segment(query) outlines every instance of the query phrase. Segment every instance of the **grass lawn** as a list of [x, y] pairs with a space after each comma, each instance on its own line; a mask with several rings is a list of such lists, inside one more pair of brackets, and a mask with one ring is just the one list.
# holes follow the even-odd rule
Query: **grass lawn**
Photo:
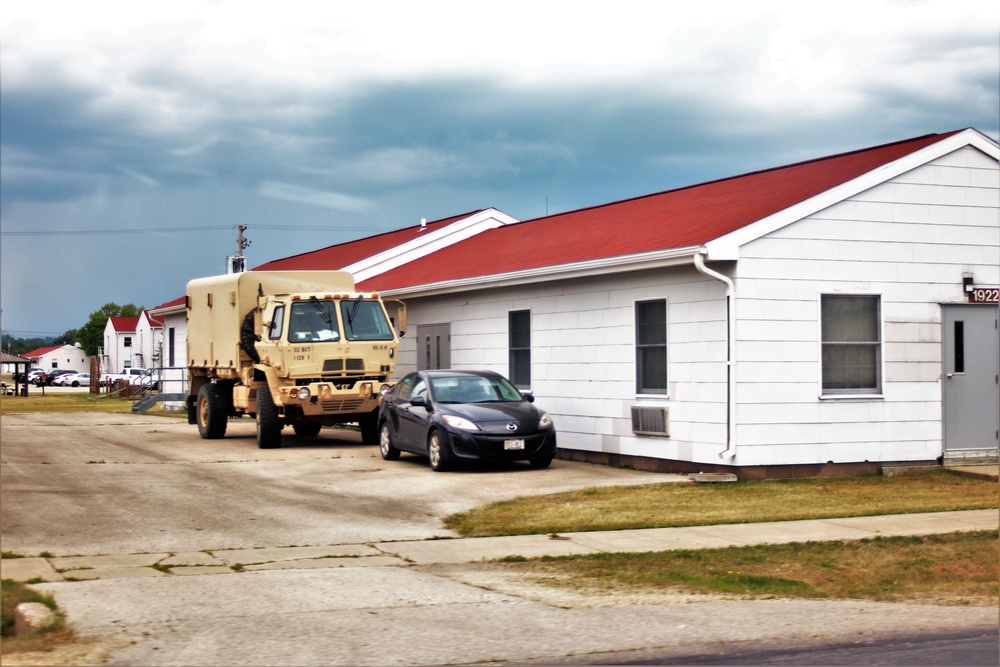
[[531, 559], [508, 558], [504, 566], [518, 571], [537, 583], [589, 592], [622, 594], [665, 591], [759, 599], [766, 598], [862, 599], [871, 601], [997, 606], [1000, 544], [996, 530], [910, 537], [883, 537], [851, 541], [815, 542], [646, 553], [617, 553]]
[[[41, 388], [29, 387], [29, 397], [13, 396], [0, 396], [0, 414], [94, 412], [113, 414], [130, 413], [135, 400], [107, 394], [93, 395], [85, 391], [73, 392], [56, 392], [47, 387], [43, 396]], [[186, 411], [163, 411], [158, 405], [145, 413], [166, 416], [186, 417]]]
[[520, 497], [483, 506], [446, 517], [445, 526], [465, 536], [486, 536], [552, 533], [756, 522], [995, 508], [1000, 506], [1000, 488], [996, 483], [940, 469], [892, 477], [870, 475], [853, 477], [705, 484], [673, 483], [620, 487], [593, 488], [548, 495]]

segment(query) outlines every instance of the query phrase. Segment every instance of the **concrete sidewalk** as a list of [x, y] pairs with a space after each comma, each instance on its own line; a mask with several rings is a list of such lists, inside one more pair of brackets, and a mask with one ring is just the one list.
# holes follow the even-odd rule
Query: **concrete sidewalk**
[[21, 581], [63, 581], [235, 573], [241, 571], [399, 566], [472, 562], [513, 557], [532, 557], [614, 552], [643, 552], [812, 541], [850, 540], [884, 536], [922, 535], [1000, 529], [1000, 509], [742, 524], [502, 537], [442, 539], [356, 544], [187, 552], [3, 559], [0, 563], [0, 576]]

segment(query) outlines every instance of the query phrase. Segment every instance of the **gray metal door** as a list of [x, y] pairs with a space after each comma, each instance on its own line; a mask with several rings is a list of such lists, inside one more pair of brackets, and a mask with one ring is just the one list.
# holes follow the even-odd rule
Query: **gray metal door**
[[998, 331], [998, 306], [946, 305], [943, 310], [944, 375], [943, 379], [944, 423], [944, 457], [958, 458], [965, 456], [996, 455], [1000, 425], [1000, 379], [998, 365], [1000, 357], [1000, 335]]
[[446, 369], [450, 368], [450, 324], [431, 324], [417, 326], [417, 370]]

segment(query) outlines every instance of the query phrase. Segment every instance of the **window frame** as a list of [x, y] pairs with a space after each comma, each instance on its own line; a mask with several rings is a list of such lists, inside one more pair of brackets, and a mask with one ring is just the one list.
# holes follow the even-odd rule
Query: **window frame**
[[[637, 396], [646, 396], [662, 398], [669, 397], [669, 364], [670, 360], [669, 347], [670, 338], [669, 333], [669, 301], [665, 296], [645, 299], [635, 299], [633, 303], [633, 320], [634, 334], [633, 341], [635, 353], [635, 391]], [[662, 303], [663, 310], [663, 342], [644, 342], [639, 339], [645, 328], [640, 321], [640, 311], [643, 306]], [[646, 352], [655, 349], [662, 349], [662, 361], [663, 387], [649, 387], [644, 384], [645, 380], [643, 371], [646, 366], [645, 362]]]
[[[820, 399], [862, 399], [883, 397], [885, 377], [884, 371], [885, 355], [884, 319], [882, 297], [881, 293], [859, 292], [821, 292], [818, 298], [818, 343], [819, 347], [818, 360], [819, 370], [818, 387]], [[874, 331], [878, 340], [826, 340], [824, 330], [824, 301], [828, 299], [861, 299], [873, 301], [875, 305]], [[873, 365], [874, 375], [874, 386], [853, 387], [827, 387], [828, 377], [826, 351], [841, 346], [850, 346], [854, 347], [867, 346], [874, 349], [875, 357]]]
[[[532, 319], [530, 309], [508, 310], [508, 377], [513, 385], [519, 389], [530, 389], [532, 381], [532, 371], [531, 364], [532, 360], [531, 347]], [[526, 331], [519, 332], [527, 335], [527, 345], [516, 345], [517, 342], [524, 342], [515, 340], [515, 317], [519, 318], [527, 316]], [[521, 377], [517, 370], [523, 363], [526, 367], [527, 378]], [[520, 358], [521, 364], [516, 363]]]

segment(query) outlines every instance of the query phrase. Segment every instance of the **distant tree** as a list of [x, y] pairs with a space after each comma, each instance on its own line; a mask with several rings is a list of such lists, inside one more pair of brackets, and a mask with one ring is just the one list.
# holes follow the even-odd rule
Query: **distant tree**
[[74, 345], [77, 341], [78, 331], [75, 329], [70, 329], [60, 336], [56, 337], [52, 342], [53, 345]]
[[92, 356], [96, 355], [103, 342], [103, 334], [109, 318], [114, 317], [138, 317], [144, 308], [130, 304], [120, 306], [112, 302], [106, 304], [90, 315], [87, 323], [76, 331], [76, 338], [87, 355]]
[[10, 353], [17, 355], [23, 355], [27, 353], [43, 347], [47, 347], [52, 344], [51, 339], [45, 338], [20, 338], [12, 337], [8, 343]]

